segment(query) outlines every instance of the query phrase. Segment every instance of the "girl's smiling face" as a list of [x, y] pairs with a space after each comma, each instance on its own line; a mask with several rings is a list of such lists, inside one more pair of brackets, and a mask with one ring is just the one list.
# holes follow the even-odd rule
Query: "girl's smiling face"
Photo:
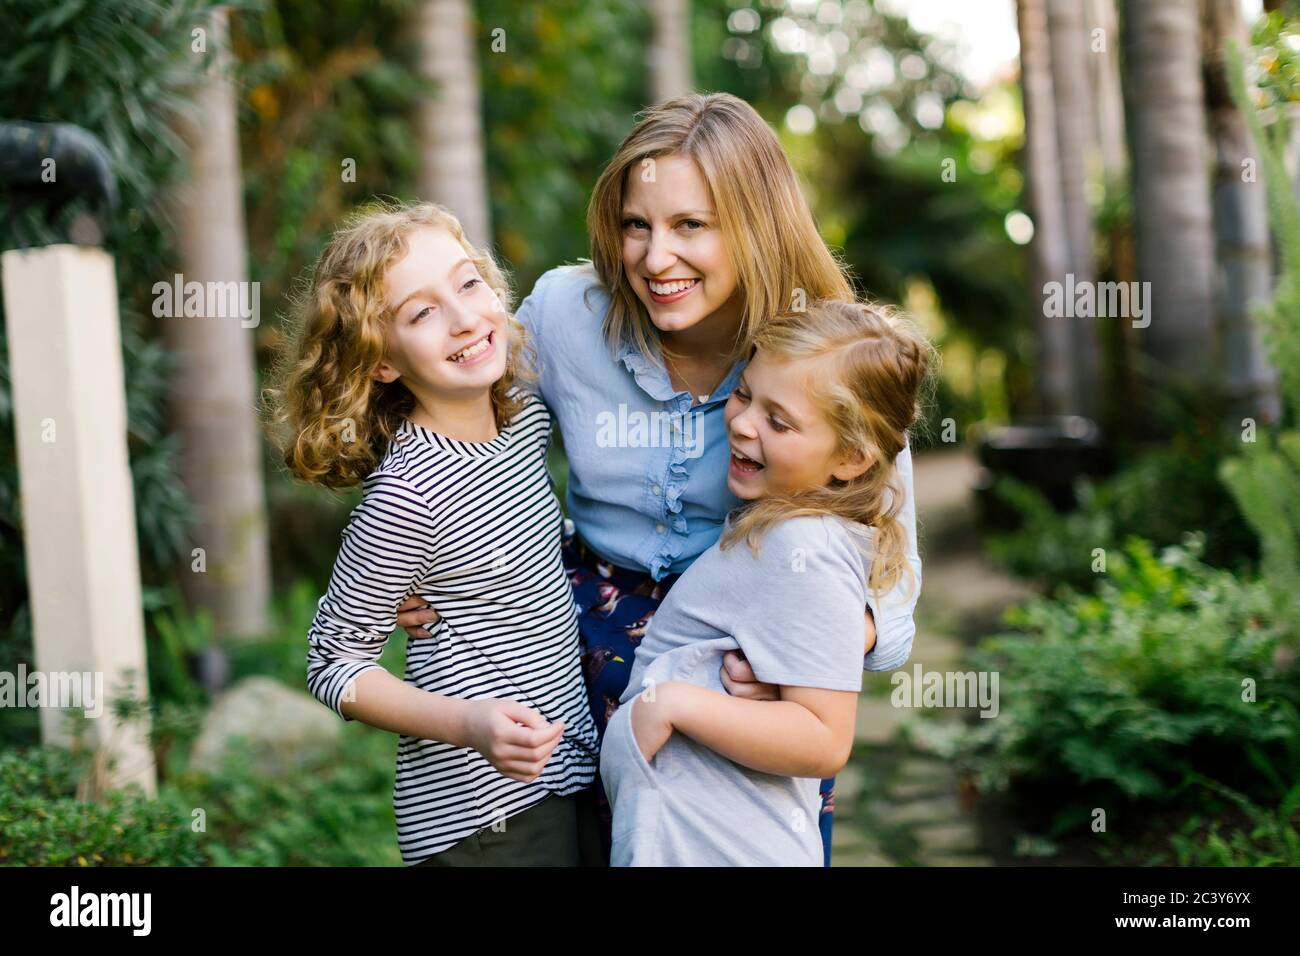
[[871, 462], [860, 452], [843, 452], [831, 423], [812, 397], [811, 384], [817, 375], [827, 375], [827, 362], [809, 358], [787, 360], [774, 357], [759, 349], [749, 363], [727, 403], [725, 412], [731, 455], [727, 487], [742, 500], [752, 500], [777, 493], [792, 494], [823, 487], [833, 479], [846, 481], [865, 473]]
[[[730, 260], [710, 189], [693, 160], [680, 154], [666, 154], [627, 170], [622, 211], [622, 254], [624, 270], [631, 287], [645, 307], [653, 324], [664, 333], [680, 332], [719, 312], [738, 321], [741, 305], [736, 272]], [[652, 168], [654, 181], [647, 181]]]
[[385, 295], [391, 320], [385, 327], [387, 354], [375, 376], [386, 383], [400, 378], [419, 399], [464, 401], [482, 397], [505, 372], [508, 350], [507, 318], [505, 309], [458, 241], [442, 228], [418, 228], [406, 237], [407, 252], [386, 272]]

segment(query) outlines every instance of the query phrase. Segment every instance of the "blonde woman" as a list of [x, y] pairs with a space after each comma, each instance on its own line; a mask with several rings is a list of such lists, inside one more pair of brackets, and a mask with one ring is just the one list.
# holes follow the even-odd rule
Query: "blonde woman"
[[[741, 502], [726, 485], [730, 455], [723, 412], [764, 322], [781, 312], [821, 299], [852, 300], [852, 288], [843, 268], [821, 239], [787, 158], [771, 129], [747, 103], [729, 94], [685, 95], [646, 112], [604, 169], [588, 206], [591, 263], [554, 269], [541, 278], [516, 314], [537, 345], [540, 395], [559, 425], [570, 467], [565, 507], [577, 531], [565, 545], [566, 564], [577, 603], [590, 707], [601, 733], [624, 693], [638, 645], [661, 600], [682, 573], [719, 538], [727, 514]], [[888, 671], [906, 663], [912, 644], [914, 596], [874, 618], [864, 606], [865, 668]], [[776, 700], [776, 687], [760, 682], [740, 653], [727, 654], [720, 679], [730, 694], [757, 700]], [[903, 498], [898, 518], [907, 539], [906, 558], [919, 583], [910, 455], [906, 446], [895, 461]], [[410, 599], [397, 619], [415, 637], [437, 614], [418, 598]], [[820, 820], [825, 860], [829, 864], [833, 780], [825, 780]]]

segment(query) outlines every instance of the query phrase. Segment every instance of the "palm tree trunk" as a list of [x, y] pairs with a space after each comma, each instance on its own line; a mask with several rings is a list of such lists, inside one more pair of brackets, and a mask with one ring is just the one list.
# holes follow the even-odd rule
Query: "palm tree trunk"
[[1063, 316], [1048, 316], [1043, 305], [1048, 282], [1064, 282], [1069, 257], [1069, 247], [1059, 171], [1051, 55], [1045, 0], [1018, 0], [1017, 9], [1020, 40], [1021, 83], [1025, 117], [1024, 163], [1030, 213], [1034, 223], [1034, 234], [1030, 248], [1032, 293], [1038, 330], [1037, 348], [1039, 399], [1043, 411], [1050, 414], [1069, 414], [1077, 409], [1076, 377], [1071, 362], [1071, 320]]
[[1223, 271], [1218, 313], [1221, 327], [1226, 397], [1233, 420], [1250, 415], [1272, 424], [1280, 415], [1277, 374], [1268, 361], [1260, 330], [1250, 314], [1253, 308], [1272, 299], [1272, 265], [1265, 185], [1258, 171], [1258, 152], [1243, 117], [1230, 96], [1223, 53], [1224, 41], [1232, 37], [1243, 50], [1249, 47], [1248, 34], [1236, 0], [1203, 0], [1206, 91], [1209, 120], [1215, 148], [1213, 188], [1217, 257]]
[[1205, 116], [1200, 67], [1199, 14], [1196, 0], [1124, 0], [1122, 34], [1124, 45], [1126, 101], [1133, 165], [1133, 192], [1136, 223], [1138, 271], [1142, 280], [1150, 283], [1150, 325], [1141, 333], [1144, 347], [1165, 385], [1179, 385], [1189, 392], [1204, 389], [1205, 383], [1217, 381], [1213, 315], [1214, 254]]
[[[238, 315], [187, 317], [179, 302], [174, 302], [171, 316], [163, 320], [164, 334], [178, 361], [171, 389], [171, 412], [183, 443], [180, 474], [197, 511], [198, 522], [193, 547], [203, 549], [203, 563], [192, 562], [185, 589], [193, 605], [211, 610], [219, 636], [242, 637], [266, 634], [270, 582], [270, 566], [261, 438], [256, 409], [255, 328]], [[189, 150], [189, 182], [176, 196], [177, 236], [185, 282], [238, 283], [255, 298], [248, 279], [235, 92], [225, 73], [229, 63], [226, 11], [218, 11], [209, 19], [206, 56], [213, 59], [210, 78], [195, 94], [194, 113], [178, 123]]]
[[[1096, 136], [1101, 156], [1103, 173], [1108, 193], [1115, 188], [1122, 189], [1128, 172], [1124, 125], [1124, 114], [1119, 65], [1118, 19], [1114, 0], [1086, 0], [1085, 20], [1089, 38], [1089, 66], [1096, 124]], [[1105, 45], [1104, 50], [1094, 50], [1093, 35], [1097, 29]]]
[[[1084, 17], [1083, 0], [1047, 0], [1048, 26], [1060, 182], [1068, 250], [1067, 272], [1074, 275], [1076, 285], [1094, 283], [1092, 211], [1087, 194], [1087, 182], [1092, 177], [1096, 151], [1093, 130], [1093, 111], [1088, 69], [1089, 43]], [[1101, 404], [1100, 360], [1096, 317], [1090, 314], [1073, 317], [1070, 329], [1076, 384], [1076, 411], [1096, 418]]]
[[491, 244], [490, 216], [482, 126], [478, 63], [474, 38], [474, 18], [470, 0], [425, 0], [418, 10], [417, 31], [420, 47], [420, 69], [436, 85], [435, 93], [423, 102], [418, 116], [421, 159], [419, 182], [421, 196], [449, 207], [458, 217], [470, 241], [483, 248]]
[[657, 104], [692, 91], [693, 85], [689, 37], [689, 0], [651, 0], [650, 10], [653, 26], [653, 37], [650, 50], [650, 71], [653, 102]]

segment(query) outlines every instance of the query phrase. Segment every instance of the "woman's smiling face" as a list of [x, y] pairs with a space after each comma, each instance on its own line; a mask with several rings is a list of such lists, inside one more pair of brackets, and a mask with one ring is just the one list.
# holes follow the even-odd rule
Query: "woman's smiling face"
[[667, 154], [629, 168], [626, 176], [622, 214], [622, 259], [628, 282], [645, 307], [653, 324], [664, 333], [680, 332], [725, 309], [738, 320], [740, 301], [736, 271], [732, 265], [711, 193], [694, 160], [679, 154]]
[[778, 493], [793, 494], [826, 486], [832, 478], [847, 481], [865, 472], [869, 463], [861, 453], [840, 451], [836, 431], [811, 396], [810, 383], [819, 375], [827, 374], [826, 362], [810, 358], [788, 360], [771, 357], [761, 349], [756, 352], [728, 400], [724, 413], [731, 452], [727, 483], [733, 494], [746, 501]]
[[386, 382], [402, 377], [416, 397], [467, 399], [481, 394], [505, 374], [508, 347], [505, 309], [455, 237], [442, 229], [419, 227], [406, 236], [407, 252], [386, 273], [386, 300], [392, 321], [385, 328], [387, 355], [375, 376]]

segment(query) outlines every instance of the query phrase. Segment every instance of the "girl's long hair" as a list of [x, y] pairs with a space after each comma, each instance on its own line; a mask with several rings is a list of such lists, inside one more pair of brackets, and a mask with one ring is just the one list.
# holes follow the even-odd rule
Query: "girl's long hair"
[[600, 176], [586, 212], [593, 268], [612, 298], [603, 329], [612, 351], [628, 341], [653, 360], [663, 353], [659, 334], [626, 277], [622, 257], [622, 210], [628, 175], [648, 175], [657, 157], [675, 153], [692, 159], [710, 189], [745, 304], [732, 360], [749, 355], [757, 327], [768, 317], [815, 299], [852, 299], [852, 287], [844, 268], [821, 238], [786, 155], [772, 130], [749, 104], [729, 93], [683, 95], [644, 112]]
[[[457, 240], [508, 314], [512, 303], [509, 283], [490, 255], [469, 243], [458, 220], [448, 209], [432, 203], [377, 203], [354, 212], [334, 235], [318, 259], [307, 287], [294, 299], [286, 344], [279, 355], [270, 386], [264, 393], [264, 415], [290, 472], [304, 481], [336, 489], [358, 485], [380, 461], [400, 423], [414, 407], [415, 399], [400, 378], [388, 384], [372, 377], [385, 355], [384, 325], [392, 319], [385, 299], [385, 272], [407, 252], [407, 236], [417, 228], [443, 229]], [[519, 379], [533, 376], [523, 354], [528, 342], [522, 325], [508, 316], [508, 359], [504, 375], [490, 389], [497, 426], [502, 428], [522, 408], [523, 398], [511, 390]]]
[[743, 539], [757, 551], [764, 531], [777, 522], [801, 515], [832, 515], [876, 529], [872, 546], [869, 585], [875, 593], [891, 590], [906, 572], [915, 587], [907, 559], [908, 539], [898, 516], [903, 504], [903, 490], [896, 481], [895, 459], [907, 443], [910, 429], [918, 421], [935, 358], [934, 349], [904, 317], [882, 305], [834, 301], [813, 302], [805, 313], [782, 313], [761, 327], [754, 345], [770, 356], [786, 360], [814, 358], [823, 364], [812, 378], [813, 399], [837, 436], [837, 455], [859, 450], [872, 464], [862, 475], [848, 481], [832, 480], [827, 486], [795, 494], [763, 497], [735, 511], [720, 541], [724, 549]]

